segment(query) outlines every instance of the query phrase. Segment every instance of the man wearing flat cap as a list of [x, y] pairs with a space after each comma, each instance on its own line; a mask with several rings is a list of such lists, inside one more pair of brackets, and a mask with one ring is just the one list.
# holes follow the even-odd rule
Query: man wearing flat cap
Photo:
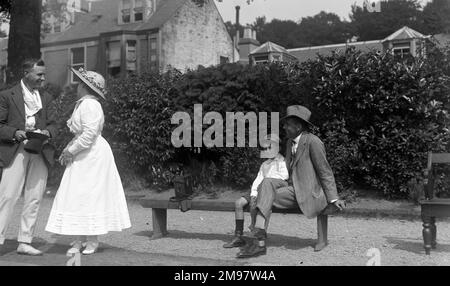
[[255, 227], [252, 233], [255, 242], [248, 245], [239, 252], [237, 258], [255, 257], [266, 253], [265, 241], [266, 237], [265, 225], [270, 218], [272, 207], [287, 209], [299, 207], [307, 218], [317, 218], [318, 224], [318, 241], [315, 247], [315, 251], [320, 251], [328, 244], [326, 231], [327, 227], [327, 214], [330, 209], [341, 210], [345, 207], [345, 203], [338, 196], [334, 176], [327, 159], [323, 142], [316, 136], [308, 132], [311, 126], [310, 119], [311, 113], [306, 107], [299, 105], [287, 107], [287, 114], [283, 119], [283, 127], [288, 138], [286, 152], [286, 163], [289, 173], [289, 181], [285, 182], [278, 180], [264, 179], [259, 186], [256, 208], [258, 212]]
[[48, 167], [54, 163], [53, 157], [55, 149], [50, 143], [36, 141], [40, 138], [55, 138], [57, 130], [54, 109], [50, 108], [53, 99], [50, 94], [38, 91], [45, 80], [45, 65], [43, 61], [38, 59], [27, 59], [22, 63], [23, 77], [20, 83], [8, 90], [0, 92], [0, 165], [3, 169], [3, 174], [0, 183], [0, 252], [4, 242], [7, 229], [12, 217], [14, 208], [23, 190], [24, 193], [24, 204], [20, 220], [18, 239], [19, 245], [17, 249], [18, 254], [35, 255], [42, 255], [41, 251], [31, 246], [34, 231], [40, 204], [46, 187], [48, 172]]

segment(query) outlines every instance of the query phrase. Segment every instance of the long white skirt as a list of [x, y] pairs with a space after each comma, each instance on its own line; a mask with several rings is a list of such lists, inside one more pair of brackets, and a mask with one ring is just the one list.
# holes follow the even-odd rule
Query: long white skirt
[[108, 233], [110, 231], [120, 231], [131, 226], [127, 205], [122, 184], [109, 143], [100, 135], [92, 147], [77, 154], [74, 158], [73, 163], [66, 167], [60, 186], [57, 192], [47, 224], [46, 231], [58, 234], [67, 235], [100, 235]]

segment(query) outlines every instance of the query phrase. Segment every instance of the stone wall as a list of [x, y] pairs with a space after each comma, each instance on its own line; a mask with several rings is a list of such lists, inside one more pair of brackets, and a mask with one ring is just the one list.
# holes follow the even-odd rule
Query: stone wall
[[226, 57], [231, 63], [233, 60], [233, 46], [231, 38], [228, 33], [221, 17], [213, 0], [209, 0], [203, 7], [199, 7], [191, 1], [186, 1], [186, 4], [179, 9], [171, 20], [164, 24], [161, 30], [161, 44], [160, 67], [164, 69], [169, 65], [178, 69], [183, 70], [187, 68], [195, 68], [199, 65], [207, 66], [220, 64], [220, 57]]

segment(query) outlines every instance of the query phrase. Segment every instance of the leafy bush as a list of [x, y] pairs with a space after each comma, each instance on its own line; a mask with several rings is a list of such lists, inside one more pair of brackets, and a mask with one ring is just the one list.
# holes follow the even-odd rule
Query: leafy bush
[[[450, 49], [442, 51], [431, 49], [426, 57], [401, 61], [389, 54], [363, 53], [351, 50], [299, 64], [287, 64], [273, 63], [265, 65], [247, 66], [228, 64], [189, 71], [183, 74], [174, 70], [159, 74], [146, 72], [140, 75], [131, 75], [124, 79], [112, 79], [108, 85], [110, 92], [104, 107], [106, 118], [105, 135], [113, 147], [120, 172], [137, 171], [150, 182], [159, 185], [169, 185], [174, 176], [182, 170], [193, 175], [198, 187], [203, 189], [217, 183], [237, 187], [249, 188], [261, 162], [256, 148], [173, 148], [171, 141], [172, 130], [176, 127], [169, 122], [176, 111], [185, 111], [192, 115], [194, 104], [202, 104], [204, 114], [209, 111], [219, 112], [225, 118], [225, 112], [274, 111], [283, 114], [288, 105], [301, 104], [310, 108], [313, 114], [312, 121], [319, 127], [313, 131], [324, 141], [328, 158], [335, 175], [338, 189], [341, 193], [355, 185], [363, 185], [380, 190], [389, 197], [406, 197], [412, 178], [422, 177], [422, 171], [425, 167], [427, 151], [450, 151], [448, 145], [450, 134], [447, 128], [450, 122], [448, 111], [450, 90]], [[443, 176], [438, 182], [438, 193], [444, 197], [446, 180]]]
[[132, 75], [126, 78], [111, 80], [109, 86], [108, 100], [105, 105], [106, 120], [105, 133], [114, 149], [125, 157], [117, 164], [126, 167], [134, 166], [141, 174], [152, 182], [165, 181], [167, 176], [164, 174], [176, 152], [171, 143], [172, 126], [170, 120], [174, 110], [170, 100], [173, 92], [173, 83], [180, 79], [181, 74], [177, 71], [172, 71], [162, 74], [146, 72], [140, 75]]
[[[352, 143], [350, 149], [356, 144], [358, 148], [358, 160], [349, 161], [352, 166], [348, 175], [361, 174], [364, 183], [381, 191], [390, 196], [405, 196], [408, 191], [407, 184], [413, 178], [421, 177], [426, 161], [427, 150], [442, 151], [447, 150], [450, 137], [447, 127], [450, 122], [448, 111], [450, 95], [450, 78], [442, 61], [432, 60], [444, 54], [429, 54], [427, 58], [420, 58], [407, 61], [399, 61], [390, 54], [380, 54], [373, 52], [365, 54], [349, 50], [343, 55], [336, 55], [320, 59], [313, 64], [315, 69], [322, 70], [313, 91], [316, 109], [320, 109], [323, 122], [320, 126], [325, 134], [329, 132], [330, 120], [345, 120], [345, 128]], [[325, 141], [333, 140], [325, 135]], [[342, 136], [343, 132], [338, 132], [336, 136]]]

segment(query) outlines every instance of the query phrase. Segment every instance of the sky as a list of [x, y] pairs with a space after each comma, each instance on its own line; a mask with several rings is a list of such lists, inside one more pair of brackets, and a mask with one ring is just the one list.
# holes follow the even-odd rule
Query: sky
[[[240, 12], [240, 24], [252, 24], [258, 16], [265, 16], [268, 23], [274, 18], [285, 20], [290, 20], [299, 21], [302, 17], [313, 16], [317, 14], [321, 11], [332, 12], [338, 15], [343, 19], [349, 20], [349, 15], [351, 11], [351, 6], [355, 3], [362, 7], [364, 0], [254, 0], [249, 6], [246, 2], [246, 0], [222, 0], [222, 2], [215, 2], [225, 22], [228, 21], [235, 23], [235, 6], [238, 5], [241, 7]], [[431, 0], [421, 0], [422, 5]], [[3, 30], [7, 29], [6, 24], [0, 28]]]
[[[349, 20], [349, 15], [351, 11], [351, 6], [355, 3], [359, 6], [363, 5], [364, 0], [254, 0], [249, 6], [246, 2], [246, 0], [224, 0], [221, 2], [216, 1], [216, 4], [225, 22], [230, 21], [235, 24], [235, 6], [238, 5], [241, 7], [240, 12], [240, 24], [252, 24], [258, 16], [265, 16], [268, 23], [274, 18], [285, 20], [290, 20], [299, 21], [302, 17], [313, 16], [317, 14], [321, 11], [331, 12], [336, 14], [342, 18]], [[430, 0], [421, 0], [422, 6]]]

